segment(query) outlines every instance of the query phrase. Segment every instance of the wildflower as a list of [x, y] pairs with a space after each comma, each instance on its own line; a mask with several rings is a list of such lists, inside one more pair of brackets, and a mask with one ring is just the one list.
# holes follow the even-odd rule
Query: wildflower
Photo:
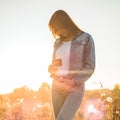
[[107, 102], [112, 103], [113, 99], [111, 97], [107, 97], [106, 100]]
[[119, 111], [116, 111], [116, 114], [119, 114]]

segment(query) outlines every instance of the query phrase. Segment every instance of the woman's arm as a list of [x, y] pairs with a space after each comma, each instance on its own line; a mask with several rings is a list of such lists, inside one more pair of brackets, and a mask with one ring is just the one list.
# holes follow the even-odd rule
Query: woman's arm
[[78, 85], [83, 83], [90, 78], [94, 71], [95, 67], [95, 48], [93, 40], [91, 36], [91, 35], [88, 34], [88, 38], [87, 36], [88, 41], [85, 47], [84, 58], [84, 62], [83, 60], [84, 64], [83, 67], [77, 74], [73, 75], [73, 78], [76, 84], [78, 84]]

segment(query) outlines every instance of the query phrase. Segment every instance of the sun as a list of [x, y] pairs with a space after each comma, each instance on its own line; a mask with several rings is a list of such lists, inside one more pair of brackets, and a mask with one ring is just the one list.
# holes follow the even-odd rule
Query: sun
[[85, 118], [91, 120], [102, 120], [105, 114], [105, 105], [101, 99], [99, 98], [91, 98], [89, 99], [88, 99], [84, 106], [83, 113]]

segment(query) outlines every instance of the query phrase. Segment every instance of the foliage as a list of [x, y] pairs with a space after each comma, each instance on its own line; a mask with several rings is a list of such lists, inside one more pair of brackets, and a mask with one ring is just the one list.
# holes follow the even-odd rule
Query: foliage
[[[34, 91], [25, 86], [24, 86], [20, 88], [16, 88], [12, 93], [3, 95], [0, 95], [0, 120], [53, 120], [53, 112], [52, 108], [51, 99], [50, 87], [47, 83], [43, 83], [38, 90], [39, 91]], [[81, 105], [74, 118], [74, 120], [120, 120], [120, 86], [118, 85], [117, 84], [113, 90], [104, 89], [96, 90], [88, 90], [86, 91]], [[103, 114], [100, 114], [99, 112], [99, 119], [93, 119], [93, 117], [95, 118], [97, 114], [96, 110], [101, 110]], [[102, 115], [101, 119], [100, 116], [100, 115]], [[89, 119], [88, 117], [89, 115]]]
[[4, 120], [5, 118], [5, 112], [6, 112], [4, 108], [0, 107], [0, 120]]
[[116, 84], [115, 86], [112, 94], [113, 102], [114, 106], [113, 104], [113, 119], [116, 120], [120, 120], [120, 85]]

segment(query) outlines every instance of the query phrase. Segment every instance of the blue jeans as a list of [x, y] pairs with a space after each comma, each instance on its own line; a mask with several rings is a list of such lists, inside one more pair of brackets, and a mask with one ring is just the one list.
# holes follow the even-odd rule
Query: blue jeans
[[79, 108], [82, 101], [82, 100], [84, 93], [85, 89], [85, 85], [84, 84], [78, 87], [74, 88], [75, 89], [66, 94], [60, 93], [60, 91], [58, 91], [58, 88], [57, 90], [54, 84], [52, 86], [52, 101], [53, 107], [55, 118], [55, 120], [71, 120], [73, 119], [75, 114]]

